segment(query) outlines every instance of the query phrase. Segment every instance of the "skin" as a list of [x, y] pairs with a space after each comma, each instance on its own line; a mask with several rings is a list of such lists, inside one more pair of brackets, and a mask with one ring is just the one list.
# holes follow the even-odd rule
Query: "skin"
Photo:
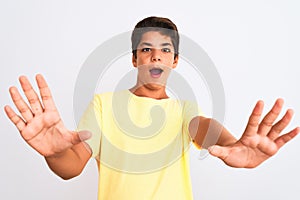
[[[142, 36], [141, 40], [137, 48], [137, 58], [135, 58], [133, 54], [132, 59], [133, 66], [138, 69], [138, 73], [137, 82], [135, 86], [129, 90], [138, 96], [151, 97], [149, 98], [161, 99], [168, 98], [165, 88], [167, 79], [169, 74], [172, 69], [176, 68], [178, 61], [178, 57], [174, 58], [174, 47], [171, 41], [170, 37], [163, 35], [158, 32], [151, 31], [146, 33]], [[153, 66], [158, 66], [164, 70], [160, 78], [152, 78], [149, 71]]]
[[18, 116], [10, 106], [5, 106], [5, 111], [10, 120], [15, 124], [24, 140], [34, 149], [43, 156], [44, 156], [49, 166], [56, 174], [64, 179], [69, 179], [80, 174], [87, 162], [91, 156], [91, 151], [83, 141], [89, 138], [91, 134], [87, 132], [76, 132], [68, 130], [64, 125], [60, 117], [53, 100], [47, 84], [42, 75], [37, 75], [36, 80], [40, 91], [41, 101], [37, 94], [33, 89], [29, 81], [25, 76], [21, 76], [19, 80], [24, 93], [27, 98], [29, 105], [24, 101], [16, 87], [11, 87], [9, 90], [11, 97], [20, 114]]
[[[10, 120], [14, 123], [23, 138], [27, 143], [44, 157], [52, 171], [64, 179], [70, 179], [80, 174], [91, 156], [91, 149], [84, 141], [91, 137], [91, 133], [83, 131], [81, 132], [70, 131], [64, 125], [57, 110], [47, 84], [42, 75], [37, 75], [36, 78], [40, 93], [40, 98], [34, 90], [26, 77], [22, 75], [19, 79], [22, 89], [29, 103], [28, 105], [20, 94], [16, 87], [11, 87], [9, 90], [11, 97], [20, 115], [16, 114], [14, 110], [9, 106], [5, 106], [5, 111]], [[286, 134], [281, 134], [292, 119], [293, 112], [290, 108], [278, 122], [274, 123], [282, 109], [283, 103], [283, 99], [277, 99], [271, 110], [262, 118], [263, 105], [263, 101], [258, 101], [251, 114], [248, 123], [244, 132], [239, 140], [235, 139], [229, 131], [225, 129], [222, 125], [213, 119], [200, 116], [194, 118], [189, 125], [189, 130], [195, 144], [203, 148], [208, 148], [210, 154], [221, 159], [228, 165], [234, 167], [252, 168], [257, 166], [276, 153], [285, 144], [296, 136], [300, 130], [298, 126]], [[132, 57], [133, 66], [138, 69], [137, 84], [129, 90], [137, 96], [159, 99], [163, 99], [168, 98], [166, 91], [166, 82], [170, 71], [176, 67], [178, 63], [178, 57], [174, 57], [174, 48], [170, 38], [157, 32], [148, 32], [143, 35], [137, 51], [137, 58]], [[152, 78], [149, 71], [154, 66], [162, 68], [164, 70], [162, 74], [159, 78]]]

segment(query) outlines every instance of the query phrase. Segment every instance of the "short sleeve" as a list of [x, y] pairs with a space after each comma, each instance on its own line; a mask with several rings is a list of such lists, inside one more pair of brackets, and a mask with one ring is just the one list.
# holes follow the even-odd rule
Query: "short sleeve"
[[101, 99], [99, 95], [95, 95], [93, 99], [89, 104], [83, 115], [80, 120], [77, 129], [77, 131], [81, 131], [86, 130], [91, 132], [92, 134], [91, 138], [85, 141], [90, 147], [92, 151], [92, 157], [96, 158], [99, 157], [99, 153], [101, 138], [102, 117], [102, 112]]
[[203, 112], [202, 111], [196, 102], [188, 101], [184, 101], [183, 106], [183, 122], [182, 126], [183, 134], [188, 138], [189, 142], [193, 140], [189, 132], [189, 125], [191, 121], [194, 117], [201, 116], [203, 116]]

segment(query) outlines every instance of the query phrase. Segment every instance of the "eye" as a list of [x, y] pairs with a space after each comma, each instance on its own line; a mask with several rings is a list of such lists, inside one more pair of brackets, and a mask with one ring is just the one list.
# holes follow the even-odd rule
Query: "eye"
[[169, 48], [164, 48], [163, 47], [162, 52], [168, 53], [171, 52], [171, 49]]
[[150, 52], [152, 50], [149, 48], [142, 48], [142, 52]]

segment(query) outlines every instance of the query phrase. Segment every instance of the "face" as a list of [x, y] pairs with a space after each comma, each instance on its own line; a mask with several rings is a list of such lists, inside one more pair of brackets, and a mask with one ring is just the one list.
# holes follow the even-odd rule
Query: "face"
[[178, 60], [178, 56], [174, 57], [174, 47], [170, 37], [154, 31], [144, 33], [138, 46], [137, 47], [137, 55], [136, 59], [133, 55], [132, 61], [134, 66], [138, 68], [138, 85], [141, 86], [148, 87], [151, 89], [157, 89], [165, 86], [169, 74], [171, 70], [177, 66]]

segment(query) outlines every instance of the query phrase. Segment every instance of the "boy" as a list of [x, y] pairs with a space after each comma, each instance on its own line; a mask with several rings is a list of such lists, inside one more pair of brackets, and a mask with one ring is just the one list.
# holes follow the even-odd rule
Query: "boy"
[[[283, 99], [278, 99], [268, 114], [260, 121], [263, 108], [263, 101], [258, 101], [251, 114], [245, 131], [239, 140], [235, 139], [224, 127], [213, 119], [204, 117], [196, 106], [190, 102], [173, 99], [169, 98], [166, 93], [166, 83], [170, 71], [176, 67], [179, 59], [178, 55], [179, 37], [176, 25], [167, 18], [153, 17], [148, 17], [139, 22], [132, 33], [132, 63], [138, 70], [137, 83], [132, 89], [96, 95], [84, 114], [78, 126], [78, 131], [70, 131], [65, 127], [53, 102], [49, 88], [41, 75], [36, 76], [42, 103], [25, 76], [20, 76], [20, 83], [30, 105], [24, 101], [15, 87], [10, 87], [10, 93], [14, 103], [21, 114], [19, 117], [9, 106], [5, 107], [6, 114], [17, 127], [25, 141], [44, 157], [52, 171], [64, 179], [69, 179], [79, 175], [91, 157], [96, 158], [99, 170], [99, 199], [192, 199], [192, 193], [190, 180], [188, 154], [188, 146], [192, 141], [197, 147], [208, 148], [211, 155], [218, 157], [228, 165], [233, 167], [254, 168], [273, 155], [286, 143], [297, 135], [300, 131], [298, 127], [283, 135], [279, 135], [290, 121], [293, 114], [293, 110], [288, 110], [280, 121], [274, 124], [281, 110], [283, 103]], [[217, 138], [216, 145], [210, 138]]]

